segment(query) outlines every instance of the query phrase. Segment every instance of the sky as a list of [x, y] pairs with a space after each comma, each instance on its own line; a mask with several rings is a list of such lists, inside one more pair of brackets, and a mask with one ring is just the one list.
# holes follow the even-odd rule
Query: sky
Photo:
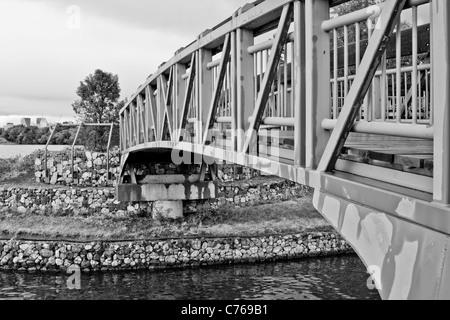
[[73, 120], [74, 114], [71, 105], [77, 99], [76, 90], [80, 82], [97, 69], [101, 69], [118, 75], [123, 98], [131, 96], [150, 74], [154, 73], [162, 62], [169, 60], [178, 49], [187, 45], [193, 41], [205, 30], [213, 27], [232, 15], [238, 8], [254, 0], [39, 0], [0, 0], [0, 128], [7, 122], [18, 123], [23, 116], [40, 117], [47, 117], [50, 122], [59, 122]]
[[45, 116], [51, 121], [66, 121], [72, 119], [74, 115], [71, 105], [77, 99], [76, 90], [82, 80], [98, 68], [118, 75], [121, 88], [122, 99], [132, 95], [147, 76], [155, 72], [161, 63], [170, 59], [176, 50], [189, 44], [203, 31], [216, 25], [233, 14], [236, 10], [252, 0], [61, 0], [0, 0], [0, 127], [7, 122], [18, 122], [22, 116]]

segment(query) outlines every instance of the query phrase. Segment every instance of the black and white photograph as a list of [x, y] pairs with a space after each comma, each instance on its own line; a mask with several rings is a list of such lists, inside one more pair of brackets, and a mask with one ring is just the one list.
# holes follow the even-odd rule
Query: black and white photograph
[[142, 309], [171, 319], [244, 318], [290, 319], [308, 301], [450, 300], [450, 1], [441, 0], [0, 0], [0, 300], [52, 301], [146, 301]]

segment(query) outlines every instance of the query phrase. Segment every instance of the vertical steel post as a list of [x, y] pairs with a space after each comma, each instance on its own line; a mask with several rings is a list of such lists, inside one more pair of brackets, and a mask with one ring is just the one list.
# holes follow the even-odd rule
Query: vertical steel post
[[417, 124], [418, 116], [418, 80], [419, 82], [418, 73], [418, 30], [417, 26], [418, 22], [418, 10], [417, 6], [413, 6], [412, 11], [413, 18], [412, 47], [412, 61], [413, 67], [411, 83], [412, 87], [411, 89], [412, 93], [412, 118], [413, 124]]
[[[398, 21], [396, 29], [396, 119], [397, 123], [401, 123], [402, 117], [402, 110], [403, 110], [401, 98], [401, 85], [402, 75], [401, 68], [402, 46], [401, 25], [401, 21]], [[406, 111], [406, 106], [405, 109]]]
[[[174, 124], [173, 131], [179, 129], [181, 120], [180, 117], [182, 113], [184, 99], [186, 90], [185, 81], [181, 78], [186, 72], [186, 67], [184, 64], [176, 63], [174, 70], [174, 93], [175, 91], [174, 100]], [[173, 137], [177, 137], [180, 135], [175, 135]]]
[[291, 76], [291, 81], [293, 81], [292, 90], [291, 94], [294, 96], [294, 106], [293, 106], [295, 122], [294, 131], [294, 149], [295, 153], [294, 160], [294, 165], [305, 167], [305, 124], [306, 114], [305, 91], [305, 39], [305, 6], [303, 1], [296, 1], [294, 4], [294, 15], [295, 33], [293, 59], [294, 71]]
[[141, 107], [142, 105], [140, 99], [140, 95], [139, 93], [136, 97], [136, 114], [135, 112], [136, 118], [136, 146], [140, 144], [141, 142], [141, 130], [142, 132], [141, 123]]
[[120, 140], [119, 144], [121, 152], [122, 151], [124, 151], [124, 146], [123, 141], [124, 143], [124, 136], [123, 138], [124, 132], [124, 116], [122, 112], [119, 116], [119, 130], [120, 134], [119, 136]]
[[207, 125], [206, 123], [208, 118], [209, 108], [213, 94], [212, 77], [212, 69], [207, 69], [207, 64], [212, 61], [212, 54], [211, 50], [205, 49], [199, 49], [199, 61], [198, 65], [199, 69], [199, 73], [197, 78], [198, 82], [199, 98], [197, 108], [197, 122], [196, 143], [201, 144], [203, 136], [203, 129]]
[[48, 147], [52, 138], [53, 138], [54, 134], [55, 133], [57, 128], [59, 124], [57, 123], [53, 129], [47, 142], [45, 148], [44, 156], [45, 164], [44, 166], [45, 178], [48, 178], [48, 171], [47, 173], [48, 166], [47, 161], [48, 163]]
[[330, 19], [329, 5], [328, 1], [305, 0], [305, 44], [306, 52], [305, 65], [306, 89], [305, 95], [306, 101], [306, 155], [305, 164], [307, 168], [315, 169], [319, 163], [328, 141], [329, 135], [326, 131], [322, 130], [321, 123], [323, 119], [330, 117], [329, 104], [330, 88], [329, 84], [330, 80], [330, 41], [329, 34], [323, 30], [321, 26], [323, 21]]
[[254, 90], [255, 82], [254, 73], [255, 71], [254, 66], [253, 55], [248, 52], [248, 48], [254, 44], [254, 35], [252, 30], [240, 28], [241, 29], [237, 29], [236, 50], [236, 75], [237, 85], [236, 83], [237, 98], [236, 111], [231, 115], [236, 124], [234, 129], [237, 135], [236, 143], [232, 145], [237, 149], [232, 149], [235, 151], [239, 151], [243, 148], [245, 137], [245, 133], [249, 127], [248, 119], [253, 113], [255, 107]]
[[109, 173], [110, 167], [110, 150], [111, 142], [114, 126], [114, 124], [111, 124], [111, 126], [108, 140], [107, 151], [107, 184], [109, 184], [109, 181], [112, 179], [109, 179], [110, 171]]
[[164, 95], [165, 89], [163, 89], [163, 86], [166, 87], [167, 83], [165, 76], [161, 74], [158, 78], [157, 81], [157, 119], [159, 131], [158, 132], [158, 141], [162, 141], [164, 137], [165, 121], [165, 97]]
[[81, 123], [78, 128], [77, 132], [72, 145], [71, 152], [71, 167], [72, 179], [74, 175], [74, 149], [75, 147], [77, 139], [78, 141], [79, 134], [83, 125], [83, 123]]
[[431, 3], [432, 27], [431, 31], [432, 43], [432, 108], [434, 108], [435, 129], [434, 148], [434, 201], [446, 205], [450, 205], [450, 30], [450, 1], [445, 1], [433, 0]]

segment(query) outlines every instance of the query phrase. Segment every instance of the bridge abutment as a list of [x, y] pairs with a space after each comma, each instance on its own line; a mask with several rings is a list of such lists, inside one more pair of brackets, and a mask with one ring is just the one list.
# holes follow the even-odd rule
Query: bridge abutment
[[217, 197], [218, 193], [218, 185], [216, 181], [205, 181], [206, 176], [206, 168], [202, 169], [201, 165], [187, 165], [176, 166], [172, 163], [153, 163], [144, 165], [130, 164], [128, 168], [128, 175], [124, 176], [122, 183], [119, 183], [116, 188], [116, 196], [119, 201], [124, 203], [145, 202], [152, 202], [152, 217], [155, 219], [175, 219], [183, 217], [183, 201], [197, 201], [213, 199]]

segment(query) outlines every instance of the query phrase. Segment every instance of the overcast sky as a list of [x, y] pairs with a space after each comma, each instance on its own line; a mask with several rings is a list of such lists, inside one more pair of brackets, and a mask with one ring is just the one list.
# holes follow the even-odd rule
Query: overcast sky
[[203, 31], [216, 25], [228, 17], [239, 8], [252, 0], [61, 0], [0, 0], [0, 126], [16, 118], [1, 117], [7, 115], [19, 115], [52, 116], [64, 120], [74, 115], [71, 105], [77, 98], [75, 91], [80, 81], [98, 68], [118, 75], [122, 91], [122, 98], [130, 96], [161, 63], [171, 58], [176, 50], [191, 43]]
[[[17, 123], [22, 115], [48, 117], [51, 122], [67, 120], [74, 115], [71, 105], [78, 97], [75, 93], [80, 81], [98, 68], [118, 75], [122, 91], [122, 98], [131, 96], [140, 84], [144, 82], [148, 75], [154, 73], [162, 62], [169, 60], [176, 50], [191, 43], [201, 32], [216, 25], [233, 14], [238, 8], [254, 0], [0, 0], [0, 126], [12, 121]], [[8, 115], [20, 115], [15, 117], [4, 117]]]

